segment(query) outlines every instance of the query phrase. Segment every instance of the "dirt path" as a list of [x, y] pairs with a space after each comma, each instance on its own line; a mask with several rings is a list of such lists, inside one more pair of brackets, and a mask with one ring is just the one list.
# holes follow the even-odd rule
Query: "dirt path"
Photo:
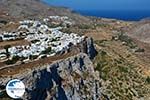
[[13, 41], [6, 41], [0, 42], [0, 49], [1, 49], [5, 48], [3, 47], [7, 45], [16, 46], [21, 45], [19, 46], [24, 45], [29, 45], [30, 43], [28, 41], [24, 40], [17, 40]]

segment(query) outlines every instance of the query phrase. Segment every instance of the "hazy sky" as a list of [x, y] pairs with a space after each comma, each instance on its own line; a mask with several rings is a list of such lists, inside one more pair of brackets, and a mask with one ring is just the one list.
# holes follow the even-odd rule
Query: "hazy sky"
[[68, 7], [78, 10], [150, 10], [150, 0], [42, 0], [48, 2], [50, 3], [48, 4], [52, 4], [55, 5]]

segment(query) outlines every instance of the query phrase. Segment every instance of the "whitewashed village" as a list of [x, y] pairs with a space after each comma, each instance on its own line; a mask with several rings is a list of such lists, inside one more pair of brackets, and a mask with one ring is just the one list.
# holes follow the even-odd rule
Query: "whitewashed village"
[[[69, 49], [70, 45], [76, 45], [84, 40], [85, 37], [84, 36], [80, 36], [74, 33], [65, 33], [61, 31], [64, 28], [68, 26], [73, 24], [69, 18], [65, 16], [48, 16], [50, 17], [46, 18], [41, 21], [31, 20], [27, 20], [19, 21], [19, 26], [16, 32], [4, 32], [1, 34], [0, 35], [0, 41], [14, 41], [19, 39], [23, 39], [29, 42], [31, 44], [27, 45], [18, 45], [16, 46], [6, 45], [3, 50], [2, 48], [0, 51], [0, 60], [2, 61], [6, 61], [6, 64], [15, 64], [19, 58], [23, 62], [28, 62], [32, 60], [36, 60], [41, 58], [48, 57], [56, 55], [65, 50]], [[51, 27], [50, 24], [57, 25], [56, 27]], [[61, 26], [57, 26], [60, 24], [61, 22]]]

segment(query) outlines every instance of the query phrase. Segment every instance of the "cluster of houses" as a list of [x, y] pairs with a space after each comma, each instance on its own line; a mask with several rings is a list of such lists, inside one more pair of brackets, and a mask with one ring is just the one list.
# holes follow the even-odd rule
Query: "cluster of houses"
[[65, 27], [73, 25], [74, 23], [69, 17], [65, 16], [49, 16], [49, 18], [46, 18], [42, 20], [45, 22], [49, 22], [50, 20], [51, 24], [59, 25], [63, 25]]
[[[8, 58], [11, 58], [15, 56], [26, 58], [25, 60], [30, 60], [29, 58], [32, 56], [37, 56], [37, 58], [40, 58], [44, 56], [49, 57], [49, 56], [53, 56], [56, 54], [57, 54], [62, 51], [70, 48], [69, 44], [76, 45], [84, 40], [84, 36], [80, 36], [74, 33], [65, 33], [60, 30], [64, 28], [65, 27], [57, 27], [53, 28], [49, 27], [46, 23], [38, 21], [30, 20], [23, 20], [25, 21], [20, 21], [20, 25], [18, 28], [18, 30], [24, 29], [28, 31], [27, 32], [23, 34], [20, 34], [20, 32], [16, 33], [9, 33], [5, 32], [5, 33], [0, 35], [0, 36], [2, 39], [3, 40], [15, 40], [19, 33], [19, 37], [23, 37], [20, 35], [24, 35], [24, 39], [30, 42], [30, 44], [28, 45], [17, 46], [9, 47], [8, 50], [3, 49], [1, 50], [0, 51], [0, 59], [2, 59], [6, 58], [7, 55], [5, 54], [9, 53], [10, 57]], [[63, 21], [63, 20], [65, 21], [69, 18], [67, 17], [51, 16], [48, 18], [42, 20], [47, 22], [51, 19], [59, 20]], [[4, 35], [8, 35], [9, 38], [5, 38], [6, 36]]]
[[1, 34], [0, 35], [0, 41], [15, 40], [18, 38], [18, 34], [14, 32], [13, 33], [5, 32]]

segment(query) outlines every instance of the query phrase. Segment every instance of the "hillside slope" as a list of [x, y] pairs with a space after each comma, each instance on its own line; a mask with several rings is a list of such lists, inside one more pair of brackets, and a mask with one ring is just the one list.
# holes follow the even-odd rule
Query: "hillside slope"
[[15, 19], [17, 18], [18, 20], [18, 18], [22, 19], [26, 18], [37, 19], [46, 17], [52, 15], [50, 16], [55, 15], [59, 15], [64, 16], [66, 15], [71, 18], [75, 20], [75, 22], [80, 23], [88, 23], [91, 21], [88, 18], [81, 16], [77, 14], [73, 14], [72, 11], [66, 8], [60, 7], [49, 7], [48, 5], [44, 4], [38, 0], [12, 0], [14, 1], [10, 0], [0, 0], [0, 9], [4, 12], [5, 12], [6, 15], [11, 17]]
[[[128, 22], [112, 19], [90, 17], [86, 17], [73, 13], [68, 9], [64, 8], [50, 7], [42, 3], [37, 0], [0, 0], [0, 33], [3, 33], [4, 31], [13, 32], [17, 30], [18, 24], [17, 22], [21, 20], [30, 19], [40, 20], [51, 15], [65, 15], [72, 19], [75, 24], [65, 28], [61, 31], [65, 33], [80, 33], [78, 34], [93, 38], [94, 42], [89, 38], [78, 45], [67, 51], [61, 55], [58, 55], [19, 65], [14, 65], [10, 67], [0, 69], [0, 89], [5, 90], [4, 88], [9, 79], [16, 78], [22, 79], [24, 83], [28, 86], [27, 91], [23, 98], [24, 99], [38, 99], [43, 100], [52, 98], [57, 100], [61, 100], [60, 98], [72, 100], [84, 99], [87, 100], [97, 100], [101, 99], [104, 100], [108, 99], [113, 100], [150, 100], [150, 60], [149, 27], [149, 22]], [[4, 48], [8, 44], [13, 46], [20, 45], [26, 45], [30, 44], [26, 41], [19, 40], [17, 41], [6, 41], [0, 42], [0, 48]], [[2, 97], [4, 100], [9, 99], [4, 90]], [[96, 55], [95, 47], [99, 53]], [[2, 62], [0, 62], [0, 66], [4, 66]], [[95, 59], [92, 60], [88, 59], [91, 57]], [[42, 91], [39, 90], [42, 88]], [[37, 65], [41, 64], [41, 66]]]

